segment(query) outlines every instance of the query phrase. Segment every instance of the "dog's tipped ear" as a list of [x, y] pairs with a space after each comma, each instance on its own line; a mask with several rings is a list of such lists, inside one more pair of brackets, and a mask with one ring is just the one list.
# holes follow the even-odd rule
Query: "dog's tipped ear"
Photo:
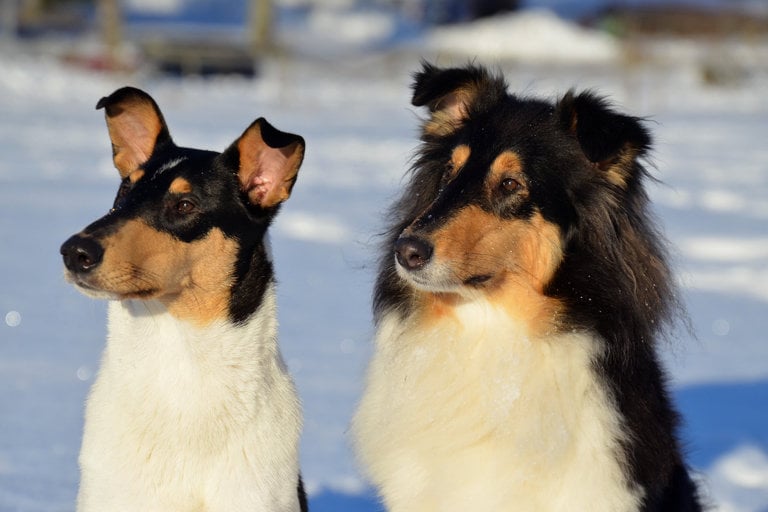
[[424, 106], [428, 107], [431, 117], [424, 123], [423, 130], [425, 135], [447, 135], [454, 132], [468, 116], [473, 108], [482, 107], [482, 102], [493, 103], [506, 95], [507, 85], [500, 76], [493, 76], [486, 68], [470, 65], [460, 68], [439, 68], [423, 61], [421, 71], [414, 74], [412, 104], [417, 107]]
[[561, 128], [576, 138], [586, 158], [600, 170], [611, 183], [622, 188], [627, 188], [628, 182], [637, 170], [637, 159], [645, 154], [651, 146], [651, 136], [638, 118], [621, 114], [612, 109], [605, 100], [587, 92], [576, 95], [573, 91], [569, 91], [559, 102], [556, 109]]
[[238, 175], [242, 189], [247, 195], [250, 202], [263, 208], [271, 208], [285, 201], [290, 195], [304, 156], [305, 142], [301, 136], [280, 131], [263, 118], [259, 118], [247, 128], [243, 134], [221, 156], [238, 168]]
[[97, 109], [104, 109], [108, 130], [112, 145], [113, 157], [114, 164], [123, 179], [149, 159], [156, 147], [172, 141], [166, 123], [155, 101], [146, 93], [139, 89], [131, 87], [124, 87], [117, 90], [107, 97], [102, 98], [96, 105]]

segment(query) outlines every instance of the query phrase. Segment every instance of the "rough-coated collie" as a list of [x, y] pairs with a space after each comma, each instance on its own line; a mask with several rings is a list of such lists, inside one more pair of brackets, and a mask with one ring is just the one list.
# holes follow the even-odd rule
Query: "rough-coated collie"
[[569, 92], [554, 103], [509, 94], [504, 79], [477, 65], [443, 70], [427, 64], [415, 76], [413, 104], [429, 108], [409, 185], [394, 206], [375, 291], [376, 345], [363, 398], [352, 425], [360, 460], [389, 510], [394, 512], [465, 511], [677, 511], [701, 510], [676, 434], [679, 419], [670, 400], [656, 349], [679, 310], [662, 240], [651, 218], [644, 183], [649, 177], [643, 163], [652, 141], [642, 120], [619, 113], [595, 94]]

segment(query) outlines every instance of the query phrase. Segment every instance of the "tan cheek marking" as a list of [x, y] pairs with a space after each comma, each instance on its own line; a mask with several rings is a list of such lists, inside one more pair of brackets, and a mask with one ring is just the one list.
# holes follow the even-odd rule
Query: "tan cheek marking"
[[482, 239], [493, 237], [498, 230], [496, 217], [486, 213], [478, 207], [470, 206], [465, 208], [448, 221], [433, 237], [435, 258], [441, 262], [449, 264], [458, 278], [463, 280], [477, 274], [478, 267], [484, 264], [491, 266], [492, 256], [490, 259], [486, 257], [479, 258], [478, 247]]
[[130, 173], [128, 176], [129, 181], [133, 184], [137, 182], [145, 175], [145, 171], [141, 169], [139, 169]]
[[495, 289], [491, 289], [490, 299], [508, 310], [512, 316], [516, 316], [526, 322], [532, 335], [553, 333], [559, 326], [559, 315], [563, 307], [559, 300], [544, 295], [544, 289], [554, 275], [563, 257], [563, 252], [559, 228], [543, 219], [540, 214], [535, 214], [533, 218], [525, 224], [515, 238], [515, 255], [520, 267], [511, 271], [504, 283]]
[[169, 234], [157, 231], [140, 220], [132, 220], [123, 225], [114, 235], [101, 241], [105, 248], [105, 258], [99, 269], [99, 283], [105, 289], [126, 298], [157, 299], [164, 303], [171, 314], [199, 326], [204, 326], [215, 320], [227, 317], [233, 281], [233, 272], [238, 250], [238, 244], [224, 235], [220, 230], [214, 229], [203, 239], [188, 243], [177, 240]]
[[[532, 333], [553, 330], [561, 304], [544, 295], [544, 289], [563, 258], [559, 228], [543, 219], [540, 214], [535, 214], [531, 220], [504, 220], [477, 207], [467, 207], [447, 223], [434, 237], [435, 257], [444, 264], [450, 265], [457, 279], [465, 280], [478, 275], [493, 275], [479, 290], [493, 302], [502, 305], [513, 315], [528, 324]], [[434, 313], [444, 316], [450, 304], [442, 299], [434, 298], [427, 304]]]
[[169, 187], [169, 192], [176, 194], [186, 194], [192, 192], [192, 187], [190, 183], [186, 179], [181, 177], [176, 177], [172, 182]]
[[122, 225], [114, 234], [102, 240], [105, 251], [103, 261], [99, 268], [99, 278], [105, 288], [126, 298], [141, 297], [153, 297], [169, 292], [169, 288], [178, 272], [178, 263], [181, 243], [168, 234], [159, 232], [140, 220], [131, 220]]
[[226, 237], [221, 230], [213, 228], [205, 238], [188, 244], [186, 259], [188, 263], [182, 284], [182, 292], [174, 297], [169, 297], [166, 302], [170, 312], [178, 318], [188, 320], [199, 326], [204, 326], [218, 319], [224, 319], [228, 316], [232, 285], [234, 284], [234, 269], [239, 246], [235, 241]]

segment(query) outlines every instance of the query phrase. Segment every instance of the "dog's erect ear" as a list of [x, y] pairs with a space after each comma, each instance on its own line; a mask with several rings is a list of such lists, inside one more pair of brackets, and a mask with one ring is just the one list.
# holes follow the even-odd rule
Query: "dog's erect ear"
[[112, 145], [114, 163], [122, 178], [126, 177], [149, 159], [156, 147], [172, 141], [166, 123], [155, 101], [146, 93], [139, 89], [131, 87], [124, 87], [113, 92], [110, 96], [102, 98], [96, 105], [97, 109], [104, 108], [107, 125]]
[[260, 118], [247, 128], [240, 138], [233, 143], [221, 156], [231, 164], [237, 166], [240, 184], [252, 204], [267, 208], [278, 205], [289, 197], [303, 159], [305, 146], [304, 139], [297, 135], [283, 132], [275, 128], [264, 119]]
[[576, 95], [571, 90], [561, 100], [555, 108], [562, 128], [576, 138], [586, 158], [602, 171], [610, 182], [625, 189], [629, 180], [637, 168], [636, 163], [637, 159], [645, 154], [651, 145], [651, 137], [638, 118], [617, 113], [602, 99], [590, 93], [583, 93]]
[[468, 116], [473, 108], [481, 107], [484, 102], [490, 104], [497, 101], [505, 95], [507, 86], [502, 77], [491, 75], [485, 68], [471, 65], [461, 68], [451, 68], [443, 69], [424, 62], [422, 70], [414, 75], [412, 105], [417, 106], [427, 106], [432, 117], [423, 125], [424, 134], [441, 136], [453, 133]]

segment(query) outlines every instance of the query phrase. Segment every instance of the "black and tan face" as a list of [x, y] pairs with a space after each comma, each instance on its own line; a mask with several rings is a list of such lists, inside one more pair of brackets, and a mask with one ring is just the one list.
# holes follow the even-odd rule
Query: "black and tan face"
[[[112, 211], [69, 239], [62, 247], [67, 279], [85, 294], [93, 297], [118, 300], [131, 299], [157, 299], [165, 303], [173, 314], [202, 324], [226, 315], [230, 300], [230, 291], [236, 278], [235, 265], [248, 234], [244, 229], [259, 230], [249, 218], [245, 208], [237, 208], [237, 192], [236, 183], [211, 186], [207, 175], [218, 174], [213, 154], [188, 152], [186, 157], [171, 158], [158, 167], [150, 163], [147, 167], [151, 171], [137, 170], [125, 178]], [[220, 200], [226, 196], [232, 204], [226, 207]], [[196, 170], [201, 164], [208, 170], [205, 174]]]
[[[415, 80], [413, 105], [429, 107], [429, 116], [423, 123], [422, 144], [409, 189], [400, 204], [404, 212], [394, 244], [394, 270], [413, 295], [426, 302], [472, 300], [480, 297], [525, 314], [526, 318], [555, 315], [560, 304], [547, 290], [568, 255], [570, 236], [579, 224], [579, 211], [585, 204], [617, 201], [633, 186], [634, 162], [650, 143], [646, 133], [635, 119], [612, 112], [602, 101], [589, 94], [568, 94], [556, 103], [521, 98], [508, 94], [504, 80], [479, 67], [440, 69], [426, 64]], [[602, 193], [600, 202], [589, 198]]]
[[440, 194], [428, 209], [404, 230], [396, 245], [396, 258], [400, 275], [424, 291], [449, 292], [471, 295], [476, 291], [498, 289], [511, 281], [541, 293], [562, 256], [561, 233], [557, 225], [544, 219], [537, 207], [531, 201], [529, 179], [523, 171], [520, 158], [514, 151], [502, 151], [489, 161], [483, 157], [478, 165], [473, 164], [471, 147], [461, 143], [452, 150], [449, 165], [444, 176]]
[[229, 316], [234, 285], [242, 279], [254, 257], [267, 258], [262, 237], [279, 206], [289, 195], [302, 160], [304, 145], [300, 137], [278, 131], [261, 118], [255, 122], [223, 153], [177, 147], [172, 141], [159, 109], [149, 96], [135, 89], [121, 89], [99, 103], [99, 107], [105, 107], [115, 163], [122, 180], [113, 208], [109, 213], [66, 241], [61, 249], [66, 269], [66, 278], [87, 295], [115, 300], [134, 299], [158, 299], [176, 316], [201, 324]]
[[469, 299], [480, 297], [519, 309], [521, 300], [537, 303], [536, 308], [544, 307], [544, 290], [563, 257], [563, 234], [560, 227], [550, 219], [545, 218], [535, 200], [534, 186], [530, 175], [526, 173], [521, 156], [509, 148], [489, 155], [486, 148], [474, 149], [471, 144], [459, 143], [453, 147], [435, 199], [401, 234], [395, 243], [396, 268], [399, 275], [417, 291], [440, 296], [455, 295]]

